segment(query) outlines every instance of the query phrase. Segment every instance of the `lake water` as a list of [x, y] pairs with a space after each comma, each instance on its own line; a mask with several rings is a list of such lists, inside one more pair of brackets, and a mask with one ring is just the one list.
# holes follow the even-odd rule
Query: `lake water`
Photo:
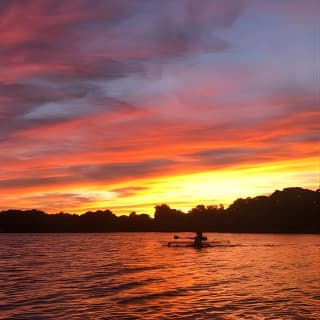
[[54, 320], [87, 319], [265, 319], [320, 319], [320, 235], [259, 235], [237, 234], [207, 234], [209, 240], [229, 240], [232, 245], [200, 249], [166, 247], [160, 242], [172, 240], [174, 234], [166, 233], [113, 233], [109, 234], [0, 234], [0, 319]]

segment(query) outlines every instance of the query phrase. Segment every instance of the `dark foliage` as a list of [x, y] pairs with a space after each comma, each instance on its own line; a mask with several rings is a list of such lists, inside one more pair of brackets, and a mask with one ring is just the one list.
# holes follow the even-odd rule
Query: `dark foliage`
[[222, 206], [210, 206], [198, 205], [187, 213], [171, 208], [166, 204], [156, 205], [153, 219], [148, 214], [137, 214], [133, 212], [128, 216], [117, 216], [109, 210], [90, 212], [80, 215], [62, 213], [50, 215], [38, 210], [9, 210], [0, 212], [0, 232], [110, 232], [123, 231], [127, 232], [136, 231], [193, 231], [197, 230], [217, 232], [284, 233], [320, 233], [320, 190], [314, 191], [301, 188], [287, 188], [281, 191], [276, 191], [269, 196], [259, 196], [254, 198], [238, 199], [226, 209]]

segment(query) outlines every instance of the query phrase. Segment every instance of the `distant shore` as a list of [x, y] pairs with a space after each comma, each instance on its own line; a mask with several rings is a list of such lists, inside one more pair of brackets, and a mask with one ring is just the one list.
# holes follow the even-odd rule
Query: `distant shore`
[[187, 213], [171, 208], [166, 204], [155, 206], [154, 218], [145, 213], [139, 214], [133, 212], [129, 215], [117, 216], [108, 209], [85, 213], [80, 215], [66, 213], [50, 214], [35, 209], [29, 210], [19, 210], [13, 209], [0, 212], [0, 233], [50, 233], [95, 232], [183, 232], [199, 230], [210, 232], [251, 233], [297, 233], [320, 234], [320, 190], [314, 191], [297, 187], [274, 191], [270, 196], [261, 196], [236, 200], [226, 209], [222, 206], [210, 206], [198, 205]]

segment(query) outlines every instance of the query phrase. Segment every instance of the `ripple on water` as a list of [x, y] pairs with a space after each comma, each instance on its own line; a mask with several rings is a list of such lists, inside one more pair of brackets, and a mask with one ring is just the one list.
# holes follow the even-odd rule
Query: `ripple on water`
[[[169, 234], [118, 234], [30, 235], [2, 235], [0, 241], [0, 319], [42, 319], [49, 320], [90, 319], [222, 319], [320, 319], [320, 296], [318, 267], [320, 263], [319, 236], [302, 237], [274, 235], [236, 235], [216, 234], [207, 236], [221, 241], [230, 240], [231, 246], [198, 250], [190, 248], [174, 248], [162, 247], [157, 240], [166, 241]], [[117, 248], [112, 247], [117, 242]]]

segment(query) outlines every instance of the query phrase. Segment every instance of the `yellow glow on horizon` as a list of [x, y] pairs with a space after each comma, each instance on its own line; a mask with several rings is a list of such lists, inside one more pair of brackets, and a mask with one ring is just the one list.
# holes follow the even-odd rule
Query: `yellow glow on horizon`
[[[224, 204], [226, 207], [239, 197], [248, 197], [272, 193], [274, 190], [298, 186], [313, 189], [317, 187], [317, 171], [315, 167], [315, 159], [301, 159], [282, 162], [275, 162], [252, 167], [246, 166], [203, 172], [199, 173], [134, 181], [129, 184], [125, 184], [126, 187], [144, 186], [148, 188], [128, 197], [114, 197], [106, 201], [97, 202], [93, 204], [92, 209], [103, 208], [109, 208], [117, 214], [127, 214], [131, 211], [143, 212], [153, 215], [155, 204], [167, 203], [174, 208], [187, 211], [198, 204], [213, 205]], [[122, 188], [124, 184], [111, 187]]]
[[[208, 205], [217, 205], [222, 204], [226, 207], [239, 197], [243, 198], [272, 193], [276, 189], [280, 190], [287, 187], [300, 187], [315, 189], [319, 187], [319, 171], [318, 166], [319, 160], [314, 158], [309, 158], [250, 165], [245, 165], [206, 171], [198, 173], [147, 178], [142, 178], [109, 185], [73, 185], [62, 186], [54, 190], [50, 187], [39, 194], [38, 188], [23, 194], [18, 198], [10, 193], [3, 195], [8, 203], [13, 203], [12, 208], [30, 209], [35, 208], [51, 213], [56, 213], [61, 211], [80, 214], [90, 210], [109, 209], [117, 215], [128, 214], [133, 211], [153, 215], [155, 205], [165, 203], [176, 209], [187, 211], [199, 204]], [[130, 191], [121, 195], [121, 189]]]

